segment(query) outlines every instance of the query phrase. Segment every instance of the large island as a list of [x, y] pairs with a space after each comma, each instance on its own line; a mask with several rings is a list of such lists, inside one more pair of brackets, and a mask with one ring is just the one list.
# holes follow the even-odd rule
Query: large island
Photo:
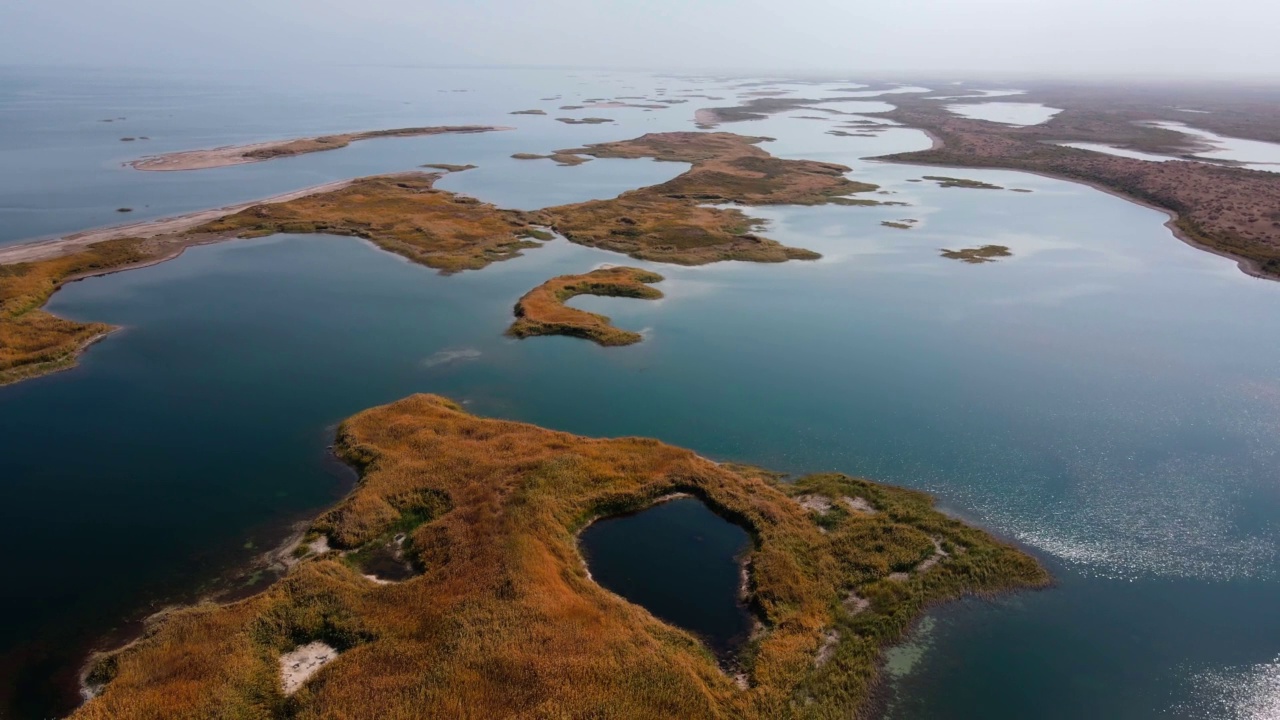
[[[143, 640], [97, 660], [86, 676], [95, 696], [74, 718], [492, 717], [765, 718], [855, 716], [867, 707], [883, 647], [898, 640], [928, 605], [955, 597], [1045, 586], [1050, 579], [1034, 558], [934, 509], [928, 495], [829, 473], [783, 483], [763, 471], [717, 464], [688, 451], [643, 438], [591, 439], [520, 423], [474, 417], [441, 396], [418, 395], [355, 415], [338, 429], [337, 453], [362, 474], [354, 493], [313, 522], [294, 570], [262, 594], [228, 605], [203, 605], [167, 615]], [[673, 493], [690, 493], [747, 530], [754, 540], [744, 564], [744, 590], [759, 626], [730, 667], [722, 666], [698, 639], [596, 585], [585, 569], [574, 535], [598, 517], [642, 508]], [[391, 546], [407, 571], [382, 575], [373, 560]]]

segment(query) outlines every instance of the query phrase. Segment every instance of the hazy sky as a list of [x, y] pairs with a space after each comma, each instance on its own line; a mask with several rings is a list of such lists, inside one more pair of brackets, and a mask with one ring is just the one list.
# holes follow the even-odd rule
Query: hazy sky
[[1280, 77], [1280, 3], [1273, 0], [781, 0], [95, 0], [0, 0], [0, 64], [184, 65], [339, 62], [443, 65], [458, 64], [576, 65], [670, 69], [821, 70], [831, 72], [996, 72], [1065, 75], [1091, 74]]

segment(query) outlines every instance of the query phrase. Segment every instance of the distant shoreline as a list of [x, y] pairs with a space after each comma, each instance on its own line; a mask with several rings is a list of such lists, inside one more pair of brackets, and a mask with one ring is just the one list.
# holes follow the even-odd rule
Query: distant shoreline
[[[967, 170], [982, 169], [1008, 170], [1086, 186], [1104, 193], [1165, 214], [1168, 218], [1164, 224], [1177, 239], [1194, 248], [1235, 262], [1241, 272], [1251, 277], [1271, 281], [1280, 281], [1279, 278], [1264, 273], [1256, 261], [1238, 256], [1209, 246], [1194, 239], [1180, 224], [1182, 216], [1173, 210], [1136, 197], [1097, 182], [1045, 172], [1009, 166], [995, 166], [952, 165], [872, 157], [867, 157], [867, 161], [917, 166]], [[941, 150], [945, 145], [941, 138], [925, 128], [913, 127], [929, 136], [932, 144], [929, 150]]]

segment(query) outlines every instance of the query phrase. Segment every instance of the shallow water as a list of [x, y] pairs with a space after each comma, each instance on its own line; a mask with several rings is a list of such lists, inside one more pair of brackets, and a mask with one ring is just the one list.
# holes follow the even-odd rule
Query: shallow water
[[964, 94], [941, 96], [931, 96], [929, 99], [939, 100], [981, 98], [1001, 97], [1021, 95], [1026, 93], [1026, 90], [1006, 89], [969, 89]]
[[1045, 122], [1061, 111], [1061, 109], [1049, 107], [1039, 103], [1003, 102], [979, 102], [977, 103], [951, 104], [946, 106], [949, 111], [969, 118], [1020, 126], [1036, 125]]
[[[73, 284], [53, 298], [54, 312], [127, 326], [87, 352], [79, 369], [0, 389], [0, 544], [42, 550], [13, 554], [0, 608], [13, 621], [0, 626], [0, 677], [22, 689], [19, 717], [50, 708], [47, 681], [75, 663], [75, 648], [155, 600], [189, 590], [275, 541], [287, 521], [309, 515], [347, 490], [349, 478], [324, 460], [333, 424], [361, 409], [415, 392], [443, 392], [478, 412], [590, 435], [648, 435], [709, 455], [794, 472], [836, 470], [930, 490], [945, 507], [1029, 547], [1060, 580], [1052, 590], [940, 608], [896, 668], [890, 716], [895, 718], [1168, 717], [1235, 697], [1218, 716], [1245, 718], [1275, 695], [1269, 669], [1280, 641], [1275, 433], [1280, 427], [1280, 349], [1273, 341], [1280, 289], [1173, 239], [1162, 214], [1079, 185], [1006, 171], [945, 172], [1033, 193], [949, 188], [913, 181], [935, 170], [860, 161], [862, 157], [929, 147], [922, 132], [892, 127], [871, 138], [826, 136], [829, 123], [775, 117], [721, 129], [778, 138], [764, 146], [776, 155], [842, 162], [910, 207], [767, 208], [751, 212], [771, 220], [768, 237], [824, 253], [820, 262], [685, 268], [644, 263], [557, 240], [481, 271], [443, 277], [350, 239], [289, 236], [195, 248], [168, 264]], [[79, 177], [68, 187], [52, 183], [26, 222], [34, 234], [58, 232], [121, 182], [156, 207], [202, 207], [339, 177], [434, 162], [473, 162], [491, 170], [450, 175], [443, 185], [518, 208], [599, 195], [679, 173], [678, 164], [600, 160], [570, 169], [506, 156], [688, 127], [698, 101], [662, 111], [611, 110], [616, 126], [577, 126], [499, 113], [583, 98], [711, 88], [711, 83], [629, 75], [493, 75], [457, 82], [474, 93], [436, 93], [455, 84], [434, 70], [396, 80], [297, 92], [303, 105], [270, 122], [277, 135], [309, 134], [319, 107], [365, 108], [355, 127], [435, 123], [446, 116], [519, 125], [518, 132], [375, 142], [291, 160], [179, 176], [99, 167], [105, 141], [50, 158], [49, 177]], [[619, 326], [647, 333], [638, 346], [606, 349], [572, 338], [505, 339], [514, 299], [552, 275], [588, 270], [605, 261], [651, 267], [666, 276], [660, 301], [583, 297], [574, 305], [611, 315]], [[102, 96], [65, 91], [30, 116], [103, 118]], [[946, 259], [938, 251], [990, 244], [1010, 246], [1014, 256], [977, 267]], [[219, 111], [260, 123], [267, 101], [248, 88]], [[41, 158], [0, 171], [0, 207], [13, 207], [26, 191], [18, 173]], [[406, 86], [445, 98], [440, 116], [398, 108]], [[119, 86], [161, 105], [167, 91], [148, 80], [115, 79]], [[0, 132], [0, 153], [15, 153], [23, 139]], [[900, 218], [921, 221], [907, 232], [879, 225]]]
[[1062, 146], [1105, 153], [1121, 157], [1158, 162], [1181, 159], [1173, 156], [1163, 155], [1115, 147], [1100, 143], [1078, 142], [1070, 142], [1068, 143], [1057, 143]]
[[594, 581], [616, 594], [649, 610], [656, 617], [698, 635], [721, 659], [728, 659], [750, 633], [751, 617], [739, 600], [741, 556], [750, 548], [750, 538], [743, 529], [717, 516], [699, 500], [687, 497], [667, 501], [637, 513], [600, 520], [584, 530], [580, 537], [580, 546]]
[[1280, 172], [1280, 144], [1224, 136], [1210, 131], [1174, 122], [1150, 122], [1151, 125], [1184, 133], [1212, 144], [1216, 149], [1196, 154], [1197, 157], [1238, 162], [1251, 169], [1273, 172]]

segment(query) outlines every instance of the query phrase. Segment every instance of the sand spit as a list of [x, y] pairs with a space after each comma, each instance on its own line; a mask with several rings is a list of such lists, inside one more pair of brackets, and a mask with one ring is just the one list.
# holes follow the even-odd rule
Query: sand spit
[[280, 657], [280, 675], [284, 693], [290, 695], [296, 692], [305, 682], [325, 665], [336, 659], [339, 654], [336, 649], [322, 642], [317, 641], [302, 645]]
[[412, 137], [442, 134], [466, 134], [515, 129], [510, 127], [490, 126], [438, 126], [434, 127], [403, 128], [347, 133], [334, 135], [289, 139], [250, 144], [178, 152], [146, 157], [126, 164], [138, 170], [151, 171], [180, 171], [206, 169], [260, 162], [273, 159], [342, 148], [353, 142], [382, 137]]
[[267, 198], [164, 218], [82, 231], [64, 236], [34, 241], [0, 248], [0, 265], [4, 265], [43, 260], [69, 254], [94, 243], [127, 237], [146, 238], [182, 232], [256, 205], [285, 202], [314, 194], [339, 190], [357, 182], [358, 178], [314, 186]]

